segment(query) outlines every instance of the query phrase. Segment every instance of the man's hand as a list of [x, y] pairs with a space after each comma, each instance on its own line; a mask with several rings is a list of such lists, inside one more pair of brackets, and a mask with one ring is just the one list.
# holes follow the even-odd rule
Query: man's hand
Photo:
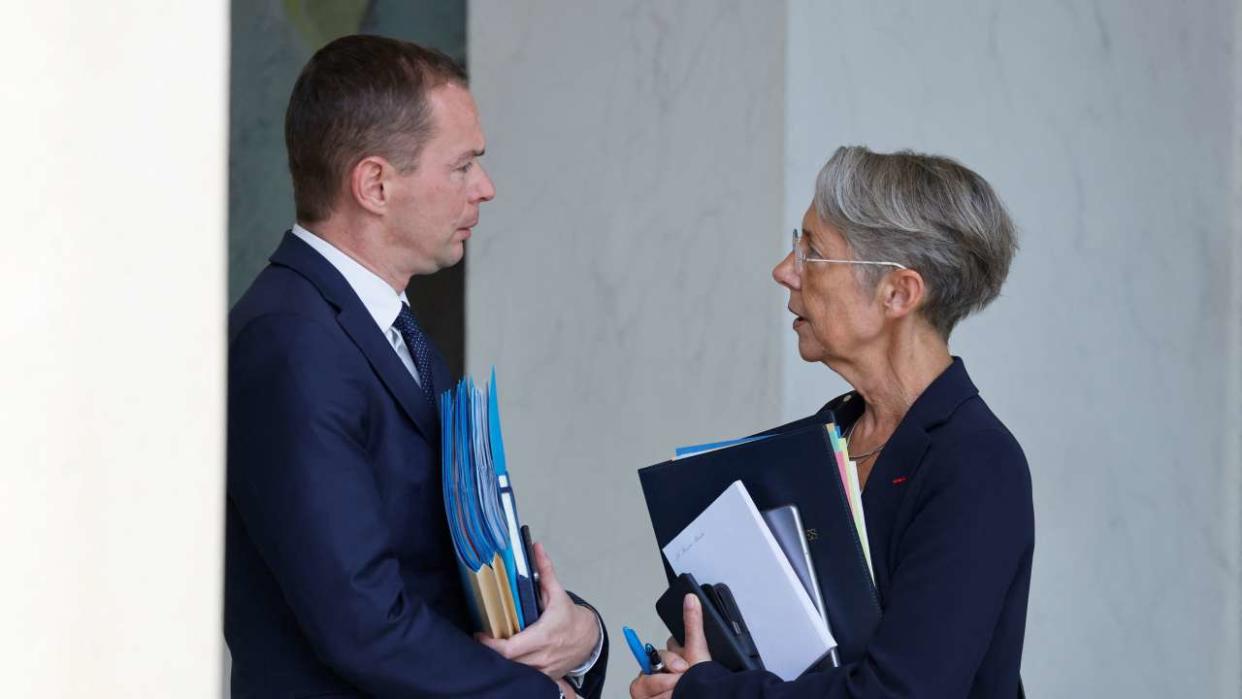
[[648, 675], [639, 674], [630, 686], [630, 695], [632, 699], [670, 699], [677, 683], [684, 672], [694, 665], [711, 660], [704, 633], [702, 611], [698, 598], [692, 594], [686, 594], [683, 603], [683, 620], [687, 642], [683, 648], [672, 638], [668, 639], [667, 650], [659, 652], [665, 668], [664, 672]]
[[534, 547], [534, 562], [541, 578], [541, 597], [544, 609], [537, 622], [508, 639], [496, 639], [484, 634], [477, 635], [478, 640], [506, 658], [535, 668], [557, 681], [588, 660], [599, 638], [599, 626], [594, 612], [573, 602], [557, 579], [553, 565], [542, 545], [537, 543]]

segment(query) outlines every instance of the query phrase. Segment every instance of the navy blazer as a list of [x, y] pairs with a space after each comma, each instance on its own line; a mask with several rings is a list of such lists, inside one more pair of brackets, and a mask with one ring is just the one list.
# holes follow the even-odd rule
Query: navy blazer
[[[558, 697], [556, 684], [535, 669], [507, 660], [475, 641], [444, 511], [441, 479], [439, 418], [356, 294], [335, 267], [303, 241], [287, 233], [268, 266], [229, 313], [228, 470], [226, 528], [225, 635], [233, 657], [232, 690], [234, 699], [281, 697]], [[603, 682], [606, 654], [587, 676], [582, 694], [597, 697]], [[437, 352], [432, 372], [437, 389], [451, 388], [452, 378]]]
[[[890, 697], [1012, 699], [1020, 695], [1019, 669], [1023, 643], [1034, 542], [1034, 516], [1029, 468], [1019, 444], [979, 396], [959, 358], [916, 399], [879, 456], [862, 495], [874, 570], [883, 616], [861, 662], [805, 675], [790, 683], [763, 671], [730, 673], [717, 663], [696, 664], [678, 683], [673, 699], [809, 699]], [[818, 414], [783, 427], [788, 430], [822, 420], [829, 409], [847, 429], [863, 412], [863, 400], [854, 392], [833, 400]]]

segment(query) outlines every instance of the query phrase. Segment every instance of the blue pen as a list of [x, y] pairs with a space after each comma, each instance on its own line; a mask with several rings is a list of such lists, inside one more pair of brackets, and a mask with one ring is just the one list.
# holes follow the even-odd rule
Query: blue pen
[[639, 665], [642, 673], [646, 675], [662, 672], [664, 667], [657, 650], [650, 644], [643, 644], [634, 630], [628, 626], [623, 628], [623, 632], [632, 653]]

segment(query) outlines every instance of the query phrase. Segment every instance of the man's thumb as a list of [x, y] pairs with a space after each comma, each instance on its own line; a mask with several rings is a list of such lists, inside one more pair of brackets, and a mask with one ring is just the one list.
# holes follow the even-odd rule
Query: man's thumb
[[545, 607], [552, 597], [562, 592], [562, 587], [558, 579], [552, 562], [541, 543], [535, 543], [534, 548], [535, 567], [540, 576], [540, 585], [545, 595]]
[[695, 594], [686, 594], [683, 603], [683, 620], [685, 632], [684, 657], [687, 662], [692, 665], [711, 660], [703, 628], [703, 614], [700, 601]]

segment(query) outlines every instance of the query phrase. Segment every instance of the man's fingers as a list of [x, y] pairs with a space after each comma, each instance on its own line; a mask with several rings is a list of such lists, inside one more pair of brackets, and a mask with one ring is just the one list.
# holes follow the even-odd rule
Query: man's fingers
[[711, 659], [703, 629], [703, 620], [701, 604], [696, 595], [688, 593], [684, 598], [683, 607], [683, 620], [685, 631], [685, 644], [683, 656], [691, 665], [706, 661]]
[[535, 543], [534, 548], [535, 564], [540, 576], [541, 589], [544, 594], [545, 608], [549, 606], [551, 601], [564, 591], [557, 577], [551, 560], [541, 543]]
[[481, 633], [477, 633], [475, 637], [478, 642], [484, 645], [506, 658], [513, 659], [510, 650], [511, 645], [508, 640], [494, 638], [489, 635]]
[[541, 631], [532, 626], [505, 640], [499, 641], [494, 640], [490, 643], [484, 643], [495, 650], [508, 659], [521, 661], [539, 650], [547, 641], [543, 637]]
[[532, 631], [533, 627], [506, 639], [496, 639], [488, 635], [480, 633], [475, 635], [476, 640], [507, 659], [521, 662], [526, 660], [540, 649], [546, 642], [538, 631]]

